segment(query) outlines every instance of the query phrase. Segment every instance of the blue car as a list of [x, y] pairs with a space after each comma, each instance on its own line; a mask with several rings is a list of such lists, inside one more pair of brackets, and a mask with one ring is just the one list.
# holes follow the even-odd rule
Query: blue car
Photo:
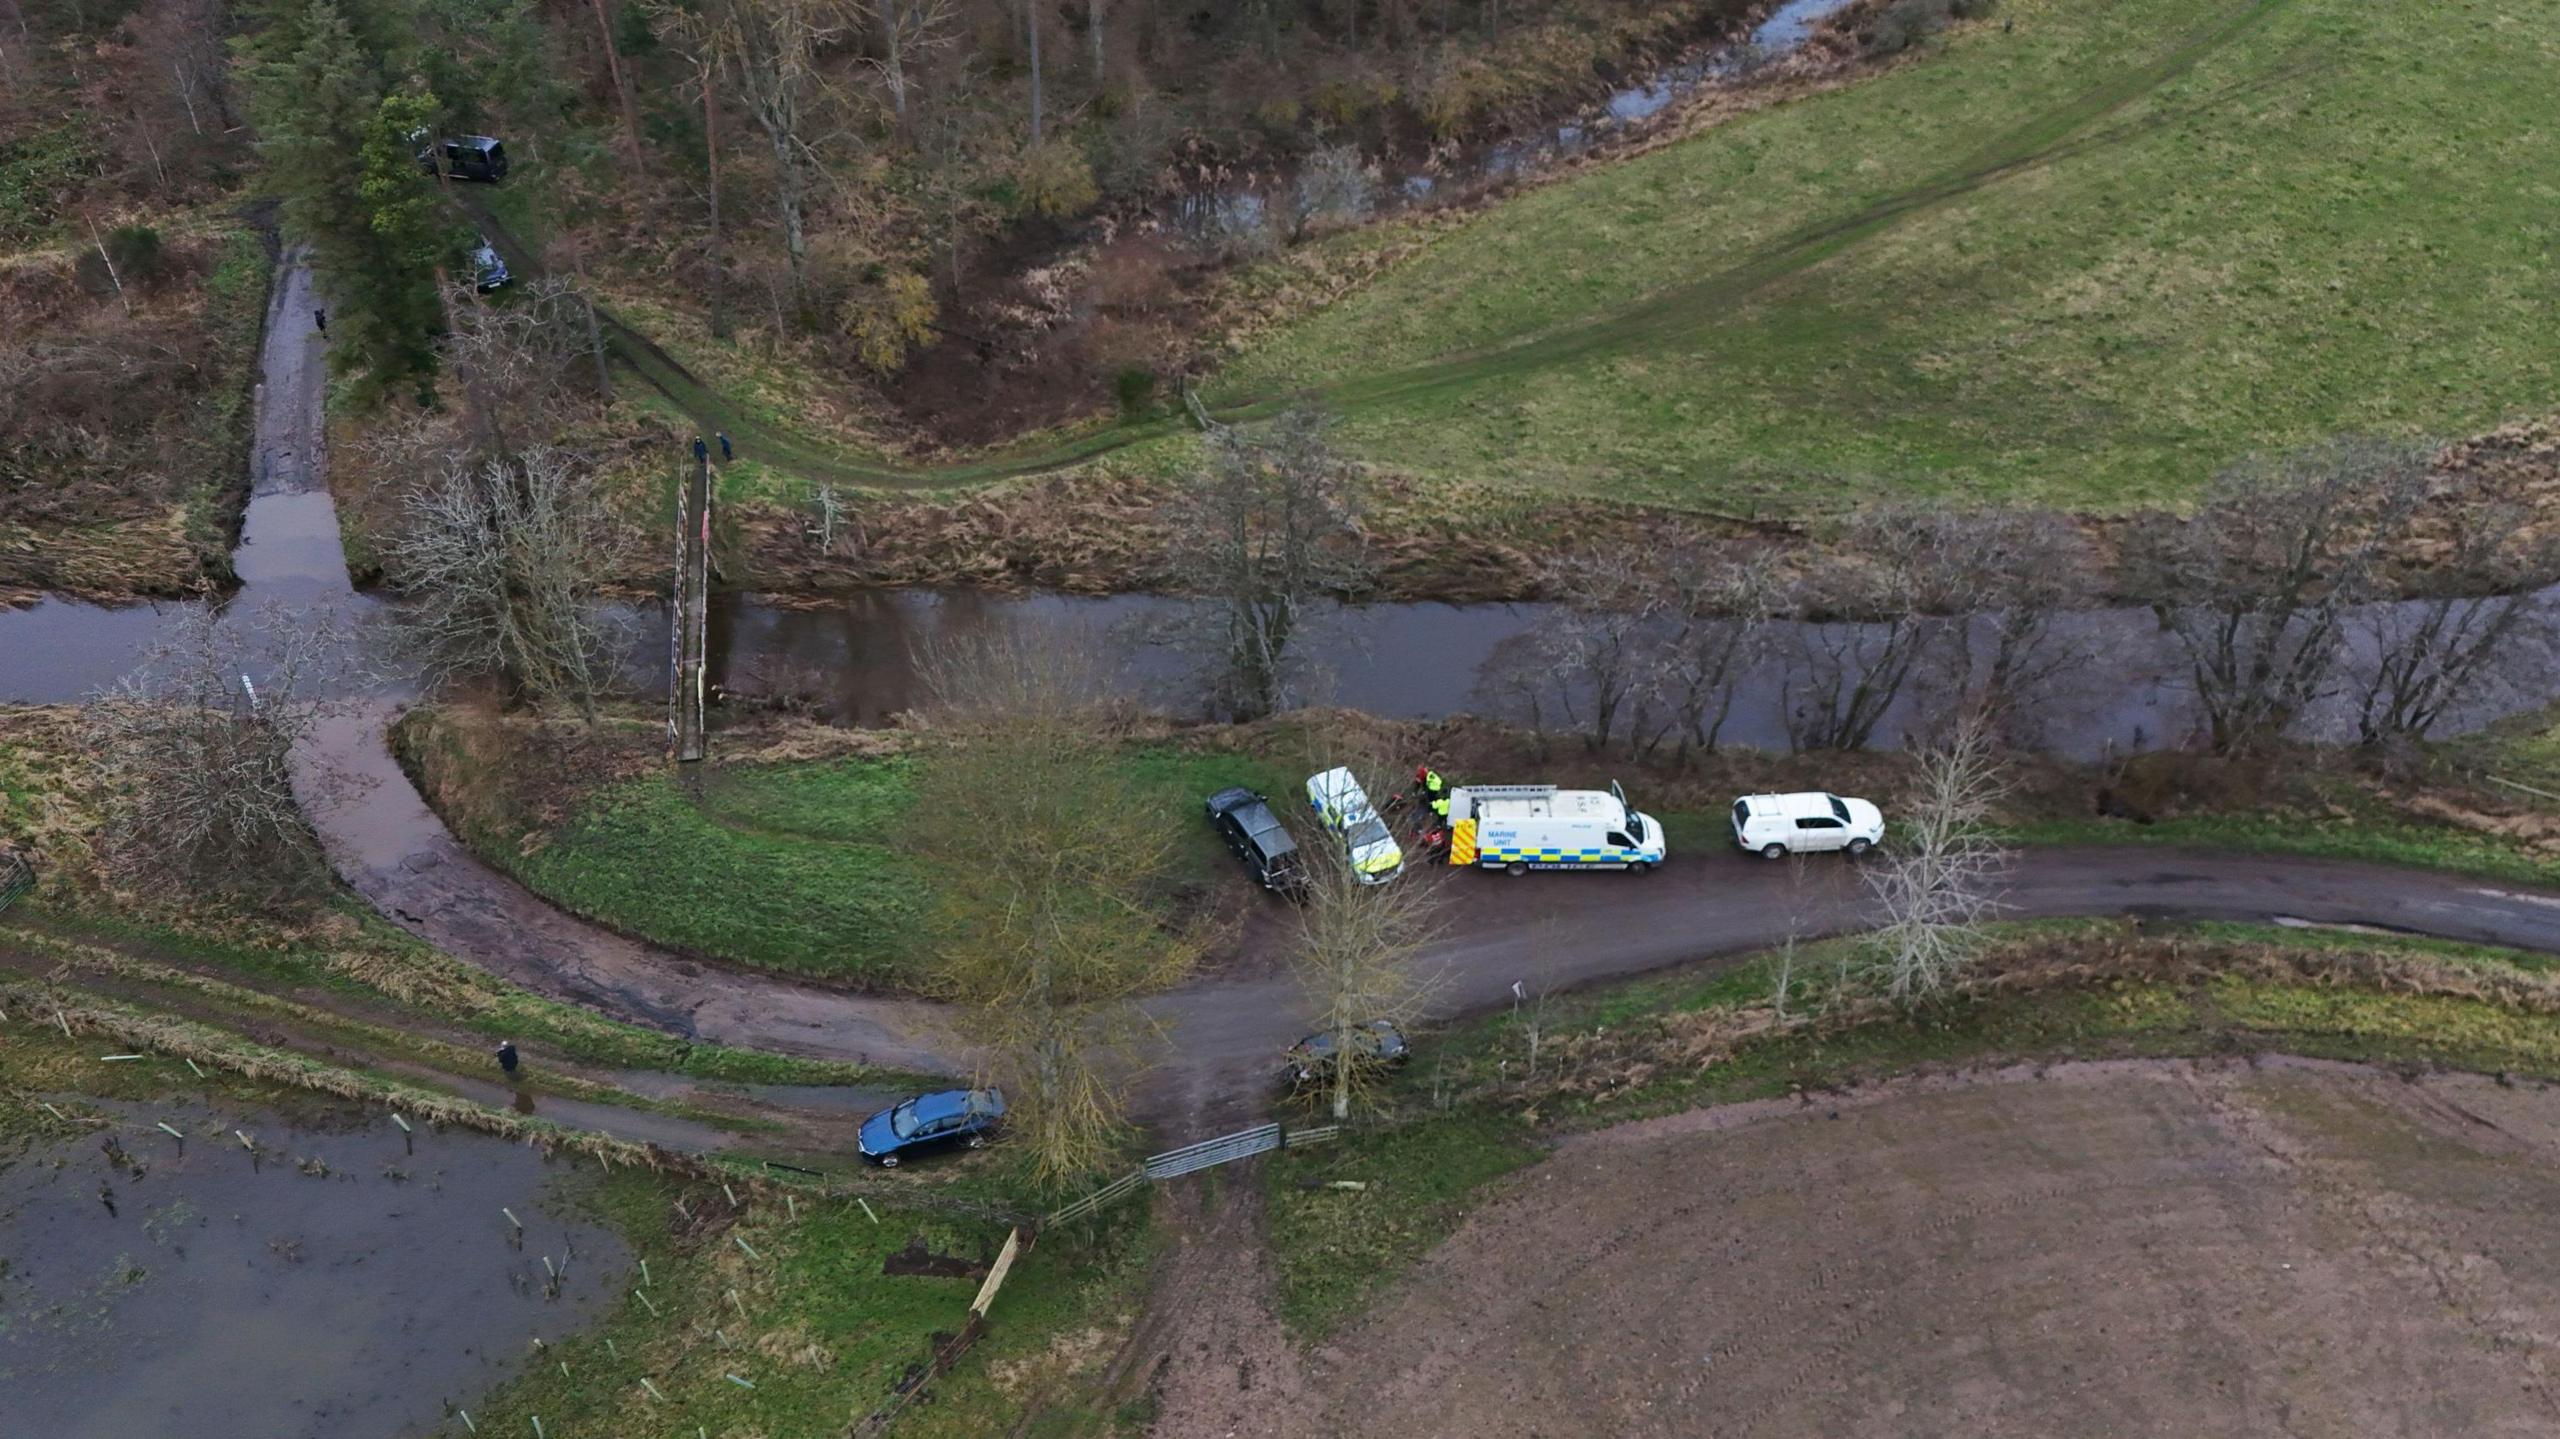
[[983, 1148], [1005, 1113], [1005, 1102], [999, 1089], [946, 1090], [916, 1096], [866, 1119], [859, 1129], [858, 1146], [862, 1156], [884, 1167], [894, 1167], [912, 1155], [953, 1147]]

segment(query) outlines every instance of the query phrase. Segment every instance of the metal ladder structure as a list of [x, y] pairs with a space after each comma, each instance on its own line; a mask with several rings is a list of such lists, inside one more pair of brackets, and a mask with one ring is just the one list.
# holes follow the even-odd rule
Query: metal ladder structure
[[679, 763], [700, 761], [707, 753], [706, 696], [712, 493], [708, 460], [698, 458], [678, 487], [678, 545], [670, 614], [671, 680], [670, 734], [675, 758]]

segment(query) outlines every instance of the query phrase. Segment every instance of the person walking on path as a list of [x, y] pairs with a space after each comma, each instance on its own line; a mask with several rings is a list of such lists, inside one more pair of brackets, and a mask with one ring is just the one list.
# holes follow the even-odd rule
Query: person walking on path
[[706, 443], [701, 437], [697, 436], [692, 443], [692, 453], [698, 465], [707, 463], [707, 457], [708, 449]]
[[722, 464], [727, 464], [734, 458], [734, 454], [731, 440], [724, 430], [717, 432], [717, 440], [721, 454]]
[[495, 1052], [497, 1061], [503, 1072], [511, 1078], [517, 1074], [520, 1062], [518, 1051], [511, 1040], [503, 1040]]
[[327, 332], [327, 322], [325, 308], [315, 307], [313, 312], [316, 329], [324, 338]]

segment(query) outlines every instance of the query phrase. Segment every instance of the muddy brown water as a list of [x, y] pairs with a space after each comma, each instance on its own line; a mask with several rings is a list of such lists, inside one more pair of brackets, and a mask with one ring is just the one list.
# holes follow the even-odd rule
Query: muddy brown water
[[[597, 1319], [624, 1288], [632, 1260], [613, 1230], [569, 1215], [596, 1171], [546, 1161], [536, 1150], [473, 1132], [417, 1130], [412, 1154], [384, 1115], [350, 1115], [342, 1125], [197, 1106], [118, 1107], [112, 1133], [140, 1173], [111, 1161], [97, 1135], [35, 1147], [0, 1170], [0, 1433], [50, 1438], [371, 1439], [424, 1432], [534, 1361], [533, 1339], [558, 1339]], [[546, 1294], [545, 1256], [568, 1267], [557, 1296]], [[254, 1164], [232, 1130], [252, 1135], [266, 1157]], [[189, 1136], [181, 1145], [154, 1127], [163, 1119]], [[521, 1245], [502, 1209], [524, 1221]]]

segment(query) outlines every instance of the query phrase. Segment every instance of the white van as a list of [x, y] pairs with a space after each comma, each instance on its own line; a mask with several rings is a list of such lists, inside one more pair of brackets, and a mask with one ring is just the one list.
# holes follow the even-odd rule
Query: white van
[[1884, 823], [1880, 810], [1868, 801], [1820, 792], [1750, 795], [1733, 802], [1731, 816], [1736, 845], [1774, 860], [1792, 853], [1845, 851], [1853, 856], [1862, 855], [1883, 839]]
[[1357, 779], [1347, 767], [1338, 767], [1311, 776], [1306, 783], [1309, 801], [1320, 821], [1340, 839], [1348, 863], [1359, 882], [1374, 884], [1389, 881], [1402, 871], [1403, 854]]
[[1532, 869], [1652, 869], [1666, 858], [1666, 841], [1658, 821], [1629, 807], [1619, 786], [1612, 782], [1608, 791], [1567, 790], [1536, 784], [1461, 786], [1451, 791], [1451, 864], [1504, 869], [1516, 875]]

